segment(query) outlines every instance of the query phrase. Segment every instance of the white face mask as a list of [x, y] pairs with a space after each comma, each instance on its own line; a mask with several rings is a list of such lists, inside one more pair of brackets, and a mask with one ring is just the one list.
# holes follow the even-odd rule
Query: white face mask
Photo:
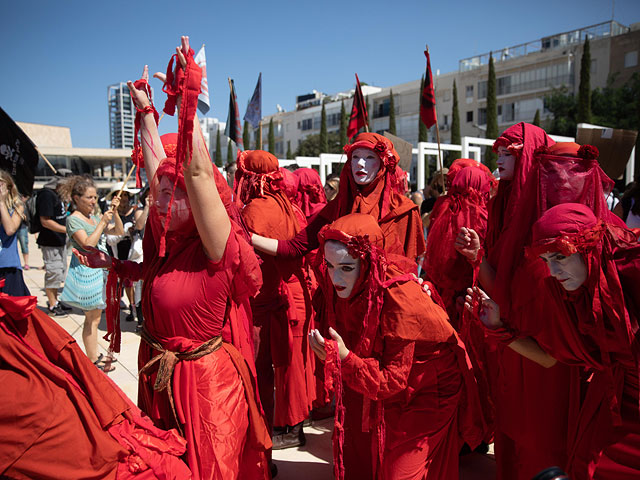
[[356, 184], [361, 185], [366, 185], [372, 182], [376, 176], [381, 166], [381, 162], [380, 158], [372, 149], [359, 147], [353, 150], [351, 160], [352, 173]]
[[331, 240], [326, 242], [324, 248], [325, 262], [330, 279], [339, 298], [348, 298], [351, 294], [354, 287], [359, 277], [361, 268], [361, 260], [350, 255], [345, 244]]
[[506, 147], [500, 146], [498, 149], [498, 156], [497, 163], [499, 174], [500, 180], [512, 180], [514, 176], [516, 159], [510, 151]]
[[575, 253], [569, 256], [565, 256], [558, 252], [551, 252], [539, 255], [548, 266], [550, 274], [559, 281], [564, 289], [568, 291], [575, 291], [586, 281], [588, 272], [583, 258], [580, 253]]

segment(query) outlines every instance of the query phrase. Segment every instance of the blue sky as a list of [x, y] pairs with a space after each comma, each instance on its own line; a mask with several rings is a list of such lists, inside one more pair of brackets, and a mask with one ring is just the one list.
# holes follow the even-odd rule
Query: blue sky
[[[424, 44], [429, 43], [433, 71], [449, 72], [458, 68], [458, 59], [609, 20], [612, 14], [612, 0], [583, 0], [493, 1], [461, 0], [381, 1], [355, 2], [328, 0], [323, 2], [289, 1], [149, 1], [107, 2], [64, 0], [0, 0], [0, 16], [3, 20], [0, 36], [5, 54], [0, 83], [0, 105], [14, 120], [70, 127], [74, 147], [109, 147], [107, 85], [138, 78], [146, 62], [152, 72], [164, 70], [181, 34], [189, 34], [195, 51], [206, 43], [208, 79], [213, 109], [206, 115], [226, 120], [229, 91], [227, 77], [234, 78], [242, 116], [260, 71], [263, 75], [263, 116], [276, 112], [276, 103], [288, 110], [294, 108], [295, 96], [315, 89], [329, 94], [353, 88], [355, 71], [362, 81], [383, 87], [415, 80], [424, 72]], [[640, 0], [615, 0], [615, 20], [627, 25], [640, 21]], [[161, 132], [176, 130], [174, 120], [165, 118], [161, 124]], [[158, 94], [162, 85], [154, 79], [152, 85]]]

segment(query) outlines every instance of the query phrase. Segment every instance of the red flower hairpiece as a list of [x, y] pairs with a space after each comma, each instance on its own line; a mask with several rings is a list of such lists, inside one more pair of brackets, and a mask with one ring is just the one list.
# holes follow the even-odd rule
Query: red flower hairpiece
[[578, 157], [588, 160], [596, 160], [599, 156], [599, 151], [596, 147], [591, 145], [585, 144], [580, 147], [578, 151]]
[[602, 239], [607, 228], [605, 222], [599, 221], [594, 227], [586, 229], [580, 232], [571, 234], [565, 234], [554, 238], [541, 240], [526, 249], [526, 257], [533, 258], [545, 253], [552, 252], [560, 252], [562, 255], [567, 256], [580, 252], [585, 252], [599, 243]]
[[363, 259], [366, 257], [367, 253], [370, 253], [372, 249], [368, 234], [363, 235], [356, 235], [351, 237], [346, 244], [349, 253], [353, 258], [357, 257]]
[[549, 147], [545, 145], [541, 145], [534, 150], [534, 156], [547, 155], [551, 153]]

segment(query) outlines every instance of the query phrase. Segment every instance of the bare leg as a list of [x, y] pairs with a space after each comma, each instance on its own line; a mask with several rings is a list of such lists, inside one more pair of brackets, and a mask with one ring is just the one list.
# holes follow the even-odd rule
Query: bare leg
[[45, 290], [49, 305], [50, 306], [52, 307], [56, 305], [57, 301], [58, 289], [56, 288], [46, 288]]
[[94, 362], [98, 359], [97, 330], [101, 317], [102, 309], [96, 309], [94, 310], [86, 311], [82, 334], [82, 337], [86, 353], [89, 359]]

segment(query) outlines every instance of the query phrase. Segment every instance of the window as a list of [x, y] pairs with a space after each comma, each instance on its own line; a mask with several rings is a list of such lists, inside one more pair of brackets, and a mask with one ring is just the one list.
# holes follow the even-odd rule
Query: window
[[445, 126], [448, 125], [448, 115], [444, 115], [443, 119], [443, 123]]
[[466, 115], [466, 119], [467, 123], [473, 122], [473, 111], [467, 111]]
[[305, 119], [300, 122], [299, 123], [299, 128], [304, 131], [309, 130], [311, 130], [313, 125], [313, 120], [310, 118], [306, 119]]
[[479, 81], [478, 84], [478, 99], [482, 99], [486, 98], [487, 94], [487, 87], [488, 83], [485, 79], [485, 81]]
[[624, 61], [624, 67], [627, 68], [632, 67], [636, 67], [638, 64], [638, 51], [631, 51], [633, 52], [628, 52], [625, 54]]
[[591, 60], [590, 73], [592, 74], [596, 74], [597, 70], [597, 59], [593, 59]]
[[378, 103], [375, 104], [374, 109], [374, 118], [376, 118], [385, 117], [389, 115], [390, 107], [390, 98], [387, 98], [382, 101]]
[[515, 116], [515, 104], [513, 103], [507, 103], [503, 105], [502, 112], [502, 121], [505, 122], [509, 122], [514, 120]]
[[473, 98], [474, 94], [474, 89], [473, 85], [468, 85], [470, 86], [466, 86], [466, 98]]
[[481, 125], [485, 125], [487, 122], [486, 118], [487, 116], [487, 112], [486, 108], [479, 108], [478, 111], [478, 124]]
[[503, 95], [511, 93], [511, 76], [507, 76], [505, 77], [501, 77], [497, 79], [497, 91], [496, 95]]

